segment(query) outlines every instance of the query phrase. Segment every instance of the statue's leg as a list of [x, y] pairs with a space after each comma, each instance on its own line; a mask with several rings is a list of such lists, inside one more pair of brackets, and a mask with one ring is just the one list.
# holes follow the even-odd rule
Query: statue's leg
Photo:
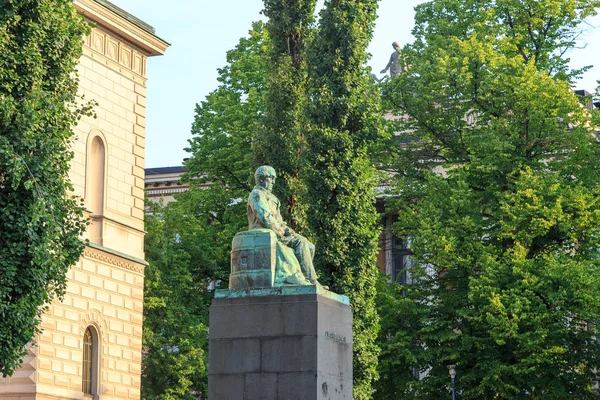
[[297, 234], [293, 234], [287, 244], [287, 245], [292, 248], [301, 267], [303, 273], [308, 280], [312, 282], [318, 279], [313, 263], [313, 259], [315, 251], [315, 246], [304, 237]]
[[302, 268], [292, 248], [283, 243], [277, 242], [276, 246], [277, 250], [276, 275], [276, 282], [275, 286], [288, 285], [309, 285], [313, 283], [305, 278]]

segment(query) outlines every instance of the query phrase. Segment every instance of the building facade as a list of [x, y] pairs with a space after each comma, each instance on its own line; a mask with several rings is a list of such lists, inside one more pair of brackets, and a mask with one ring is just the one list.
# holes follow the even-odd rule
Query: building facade
[[70, 173], [75, 195], [83, 197], [90, 222], [86, 236], [90, 243], [80, 260], [68, 273], [68, 286], [63, 301], [56, 300], [42, 317], [41, 326], [43, 330], [31, 345], [22, 367], [12, 377], [0, 378], [0, 399], [22, 400], [37, 399], [140, 399], [144, 266], [144, 165], [147, 63], [148, 57], [163, 55], [169, 44], [156, 36], [152, 27], [105, 0], [75, 0], [74, 4], [93, 25], [91, 34], [84, 39], [84, 50], [79, 66], [80, 94], [99, 103], [94, 110], [97, 118], [83, 118], [75, 129], [77, 138], [73, 144], [74, 156]]
[[145, 171], [145, 189], [148, 199], [155, 202], [161, 202], [165, 204], [175, 200], [174, 194], [181, 193], [189, 189], [189, 184], [181, 181], [181, 177], [186, 171], [180, 166], [176, 166], [174, 167], [146, 168]]

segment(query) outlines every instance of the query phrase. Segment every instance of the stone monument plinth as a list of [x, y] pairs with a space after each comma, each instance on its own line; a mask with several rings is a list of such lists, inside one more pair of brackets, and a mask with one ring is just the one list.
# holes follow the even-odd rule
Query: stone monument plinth
[[352, 400], [352, 317], [348, 297], [330, 292], [319, 283], [313, 262], [315, 247], [307, 238], [295, 232], [281, 219], [279, 199], [271, 192], [277, 175], [271, 166], [260, 166], [255, 173], [256, 185], [248, 197], [248, 230], [235, 235], [232, 242], [231, 271], [228, 290], [217, 290], [210, 309], [209, 354], [209, 400]]
[[209, 359], [209, 400], [318, 400], [352, 399], [352, 315], [347, 297], [333, 293], [314, 285], [217, 290], [210, 310]]

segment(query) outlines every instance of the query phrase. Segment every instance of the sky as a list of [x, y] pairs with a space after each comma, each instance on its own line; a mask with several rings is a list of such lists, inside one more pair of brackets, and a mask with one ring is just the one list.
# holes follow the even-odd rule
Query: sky
[[[171, 44], [164, 56], [149, 58], [147, 67], [146, 167], [179, 166], [189, 155], [184, 149], [188, 144], [196, 104], [204, 100], [207, 95], [217, 88], [217, 69], [226, 65], [226, 51], [234, 48], [242, 36], [246, 36], [253, 21], [266, 18], [261, 14], [263, 0], [173, 0], [169, 2], [162, 0], [110, 0], [116, 5], [156, 28], [156, 35]], [[413, 40], [411, 33], [414, 23], [414, 7], [424, 0], [381, 0], [373, 39], [368, 49], [372, 57], [369, 64], [377, 75], [385, 67], [393, 50], [391, 43], [398, 40], [402, 45]], [[599, 65], [588, 71], [576, 85], [576, 89], [595, 90], [600, 74], [600, 32], [593, 27], [600, 27], [600, 15], [589, 21], [590, 27], [581, 39], [585, 47], [570, 53], [572, 68], [593, 64]]]

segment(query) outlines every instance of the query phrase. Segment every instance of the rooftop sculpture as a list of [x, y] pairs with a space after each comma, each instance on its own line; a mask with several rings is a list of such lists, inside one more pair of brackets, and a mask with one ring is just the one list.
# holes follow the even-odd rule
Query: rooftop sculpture
[[402, 72], [404, 72], [404, 67], [403, 67], [399, 52], [400, 52], [400, 42], [393, 42], [392, 45], [395, 51], [391, 55], [388, 63], [386, 66], [380, 73], [385, 73], [389, 70], [390, 72], [390, 76], [393, 77], [398, 75]]

